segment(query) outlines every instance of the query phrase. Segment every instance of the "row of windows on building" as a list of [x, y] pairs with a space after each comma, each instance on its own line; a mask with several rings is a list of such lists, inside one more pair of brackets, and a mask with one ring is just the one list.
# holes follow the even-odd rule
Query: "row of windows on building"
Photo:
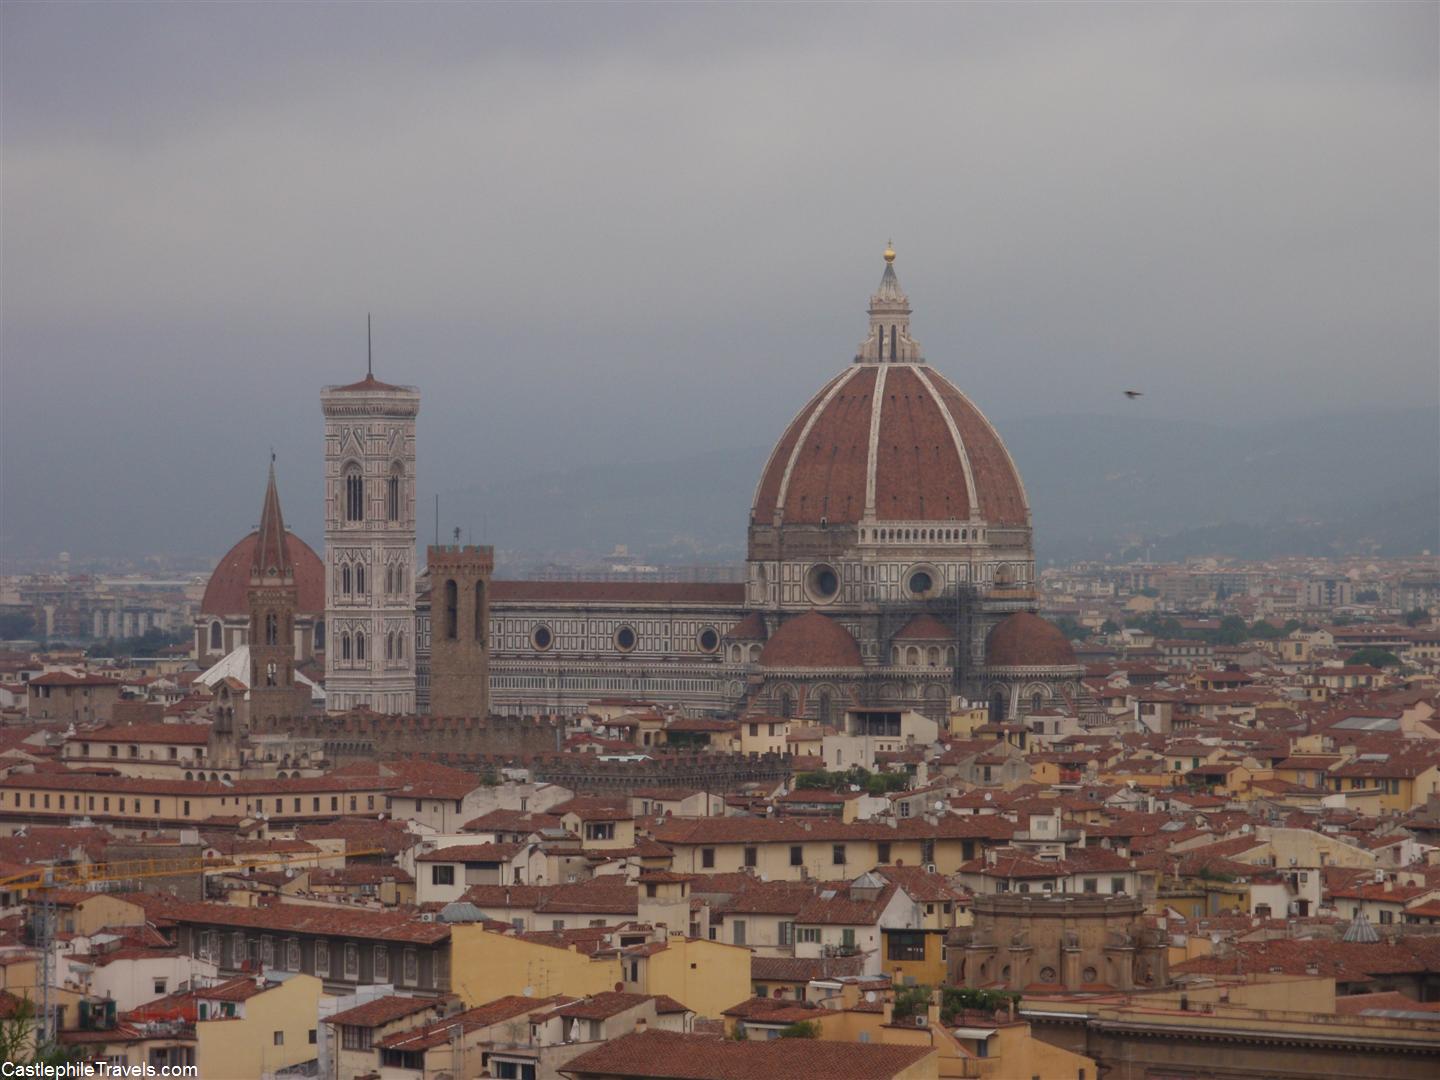
[[492, 677], [492, 686], [496, 689], [586, 693], [601, 690], [610, 690], [652, 694], [718, 692], [718, 687], [710, 680], [698, 680], [614, 677], [580, 675], [557, 679], [541, 675], [528, 676], [518, 675]]
[[[759, 845], [747, 845], [742, 848], [742, 867], [754, 869], [759, 867]], [[789, 845], [788, 865], [797, 869], [806, 865], [804, 844]], [[845, 843], [831, 844], [831, 866], [845, 866], [848, 862], [848, 849]], [[892, 846], [890, 842], [879, 842], [876, 846], [876, 864], [889, 865], [892, 855]], [[716, 868], [716, 847], [701, 847], [700, 852], [702, 869], [712, 869]], [[934, 862], [934, 839], [921, 840], [921, 864], [930, 864]], [[973, 858], [973, 841], [964, 841], [965, 859]]]
[[[286, 938], [279, 942], [269, 934], [254, 939], [244, 933], [202, 930], [197, 936], [197, 956], [217, 965], [239, 968], [249, 964], [295, 972], [302, 970], [301, 941], [297, 938]], [[340, 959], [338, 970], [332, 970], [331, 943], [324, 939], [315, 941], [313, 951], [313, 973], [321, 978], [334, 977], [354, 982], [360, 979], [362, 945], [347, 942], [339, 947]], [[420, 986], [422, 970], [417, 950], [402, 948], [398, 982], [403, 985]], [[389, 946], [376, 945], [372, 947], [372, 982], [382, 983], [391, 981], [391, 950]]]
[[[343, 597], [362, 597], [368, 594], [368, 578], [366, 566], [361, 562], [344, 562], [339, 566], [336, 579], [336, 590]], [[384, 593], [388, 596], [401, 596], [405, 591], [407, 574], [405, 565], [397, 563], [390, 563], [385, 566]]]
[[[363, 523], [366, 519], [366, 482], [358, 463], [351, 462], [343, 469], [343, 498], [344, 520], [349, 523]], [[397, 462], [392, 465], [389, 476], [384, 479], [384, 519], [392, 523], [401, 521], [403, 465]]]
[[[530, 629], [528, 644], [535, 652], [547, 652], [555, 648], [578, 650], [600, 648], [602, 639], [592, 633], [585, 636], [574, 635], [561, 637], [547, 624], [541, 623]], [[621, 654], [633, 652], [642, 642], [641, 631], [635, 624], [621, 623], [614, 627], [610, 637], [609, 646]], [[715, 654], [719, 649], [721, 640], [719, 631], [713, 626], [705, 626], [692, 638], [695, 649], [704, 654]], [[649, 647], [656, 651], [670, 652], [672, 642], [667, 638], [650, 643]], [[664, 632], [657, 626], [641, 623], [647, 633], [657, 634]], [[508, 634], [505, 639], [512, 648], [519, 645], [519, 639]]]
[[[224, 636], [223, 623], [219, 620], [212, 620], [209, 625], [208, 632], [209, 652], [221, 652], [224, 647]], [[323, 619], [315, 619], [313, 626], [313, 648], [322, 651], [325, 647], [325, 624]], [[265, 636], [266, 643], [272, 645], [278, 644], [280, 639], [278, 622], [272, 627], [268, 620], [275, 617], [268, 615]], [[247, 631], [242, 628], [236, 630], [236, 644], [244, 644], [248, 637]], [[292, 630], [287, 620], [286, 634], [290, 634]]]
[[[59, 794], [27, 792], [28, 799], [17, 790], [13, 795], [13, 808], [20, 809], [26, 800], [30, 809], [36, 809], [81, 812], [84, 799], [84, 812], [112, 813], [112, 796]], [[115, 804], [114, 813], [162, 816], [162, 799], [151, 799], [151, 808], [147, 813], [142, 797], [115, 796], [113, 800]], [[244, 800], [243, 805], [247, 813], [265, 812], [270, 808], [264, 799]], [[327, 813], [322, 807], [326, 797], [311, 796], [309, 812], [315, 814]], [[328, 813], [341, 813], [342, 796], [328, 796]], [[374, 811], [377, 807], [377, 798], [374, 794], [363, 796], [363, 811]], [[347, 797], [349, 812], [361, 812], [361, 796], [351, 795]], [[306, 813], [303, 807], [305, 798], [291, 796], [291, 813]], [[180, 816], [193, 817], [191, 799], [181, 799]], [[273, 813], [285, 814], [285, 798], [276, 796], [273, 800]], [[230, 774], [211, 773], [210, 780], [230, 780]], [[221, 796], [219, 804], [223, 808], [230, 797]], [[233, 796], [237, 809], [242, 803], [241, 796]], [[195, 779], [203, 782], [207, 777], [201, 773]], [[191, 774], [186, 772], [186, 779], [191, 780]], [[386, 810], [391, 805], [386, 798]]]
[[[367, 634], [364, 630], [346, 631], [341, 632], [339, 636], [339, 659], [342, 665], [359, 666], [367, 666], [370, 658]], [[394, 630], [385, 633], [383, 637], [383, 660], [396, 662], [405, 660], [407, 648], [404, 631]]]

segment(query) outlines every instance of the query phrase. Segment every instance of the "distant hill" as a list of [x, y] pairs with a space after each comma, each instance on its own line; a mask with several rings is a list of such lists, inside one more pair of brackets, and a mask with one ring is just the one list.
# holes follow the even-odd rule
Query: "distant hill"
[[[1035, 518], [1038, 556], [1057, 560], [1109, 556], [1146, 546], [1157, 559], [1214, 553], [1257, 558], [1280, 554], [1359, 552], [1403, 554], [1440, 549], [1440, 407], [1379, 414], [1359, 413], [1240, 426], [1150, 419], [1137, 407], [1133, 416], [1057, 416], [997, 422], [1024, 478]], [[739, 561], [743, 556], [749, 501], [769, 448], [746, 448], [627, 465], [599, 464], [529, 475], [516, 475], [442, 494], [443, 518], [483, 523], [487, 539], [504, 549], [547, 557], [597, 555], [620, 543], [656, 561]]]

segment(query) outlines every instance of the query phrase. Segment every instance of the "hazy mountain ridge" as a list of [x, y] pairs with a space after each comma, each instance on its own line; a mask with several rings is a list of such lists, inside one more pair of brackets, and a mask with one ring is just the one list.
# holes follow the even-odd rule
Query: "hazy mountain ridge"
[[[1108, 416], [1059, 416], [1014, 420], [997, 424], [1021, 470], [1033, 510], [1041, 559], [1116, 556], [1136, 544], [1149, 543], [1156, 558], [1209, 553], [1256, 557], [1287, 553], [1329, 554], [1352, 551], [1398, 554], [1440, 549], [1440, 408], [1378, 414], [1363, 413], [1239, 426]], [[627, 465], [598, 464], [526, 476], [516, 475], [442, 494], [441, 520], [472, 522], [476, 535], [511, 551], [559, 556], [603, 553], [620, 542], [646, 557], [669, 561], [720, 561], [742, 559], [750, 500], [768, 449], [743, 448]]]

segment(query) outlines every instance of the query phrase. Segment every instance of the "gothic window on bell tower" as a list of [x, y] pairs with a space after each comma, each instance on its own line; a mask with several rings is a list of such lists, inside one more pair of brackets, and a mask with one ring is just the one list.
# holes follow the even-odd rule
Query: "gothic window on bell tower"
[[364, 480], [358, 464], [352, 464], [346, 467], [344, 478], [345, 508], [345, 519], [350, 522], [362, 522], [364, 518]]
[[355, 593], [363, 596], [366, 591], [366, 577], [365, 568], [362, 564], [355, 567]]
[[398, 522], [400, 518], [400, 491], [402, 467], [398, 462], [392, 465], [386, 488], [386, 502], [387, 520], [391, 522]]
[[473, 636], [475, 641], [483, 643], [486, 635], [486, 629], [484, 622], [485, 602], [485, 582], [477, 581], [474, 587], [474, 615]]
[[340, 649], [341, 659], [348, 661], [352, 656], [352, 642], [351, 635], [347, 632], [340, 634]]
[[352, 575], [350, 566], [346, 564], [341, 567], [341, 592], [345, 595], [350, 595], [352, 591]]
[[357, 631], [355, 635], [355, 657], [356, 661], [366, 661], [366, 634], [362, 631]]
[[458, 639], [458, 585], [454, 579], [448, 579], [445, 584], [445, 638], [453, 640]]
[[276, 686], [277, 666], [273, 661], [267, 664], [265, 680], [265, 685], [271, 687]]
[[274, 646], [278, 644], [279, 633], [278, 632], [278, 619], [274, 612], [268, 612], [265, 617], [265, 644], [268, 646]]

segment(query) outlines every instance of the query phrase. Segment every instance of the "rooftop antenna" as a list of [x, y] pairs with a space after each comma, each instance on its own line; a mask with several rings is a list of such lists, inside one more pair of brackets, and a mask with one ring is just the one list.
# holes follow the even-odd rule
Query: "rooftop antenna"
[[435, 521], [434, 525], [435, 533], [435, 546], [438, 547], [440, 538], [439, 523], [439, 495], [437, 491], [435, 498]]
[[373, 378], [373, 356], [371, 326], [371, 314], [367, 311], [367, 378]]

